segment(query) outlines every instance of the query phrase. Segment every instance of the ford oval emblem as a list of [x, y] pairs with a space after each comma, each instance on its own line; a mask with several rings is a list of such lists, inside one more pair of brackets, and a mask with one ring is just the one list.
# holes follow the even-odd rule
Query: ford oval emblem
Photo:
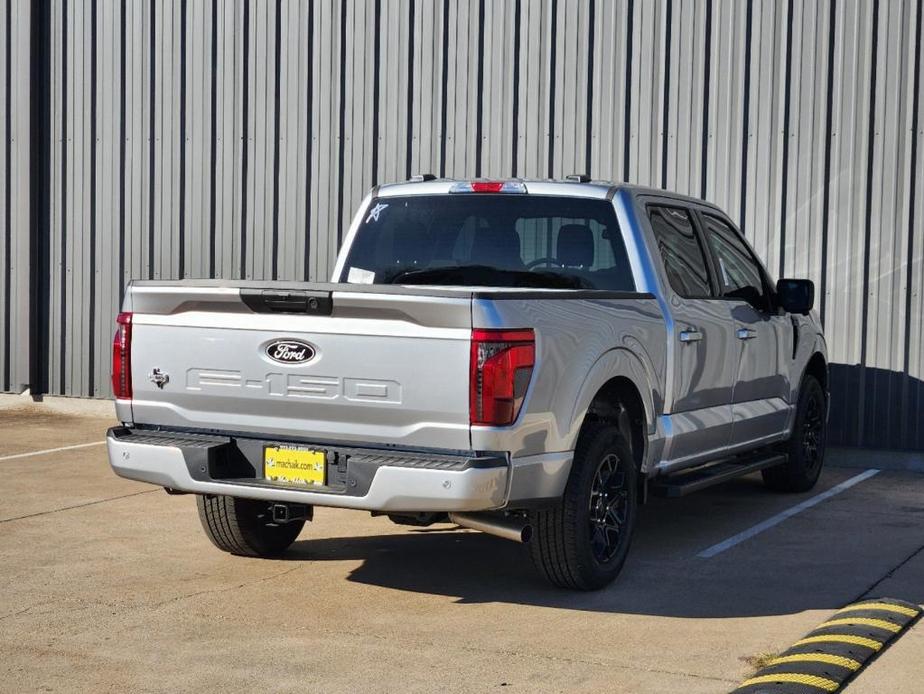
[[279, 339], [271, 342], [265, 347], [265, 354], [273, 361], [284, 364], [301, 364], [309, 361], [315, 357], [316, 351], [314, 347], [308, 343], [300, 340], [292, 339]]

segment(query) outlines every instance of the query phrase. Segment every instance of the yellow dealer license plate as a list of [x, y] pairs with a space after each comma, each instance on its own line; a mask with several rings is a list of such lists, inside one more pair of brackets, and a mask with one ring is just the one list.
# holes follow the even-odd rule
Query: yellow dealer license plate
[[265, 447], [264, 452], [264, 478], [268, 481], [290, 484], [310, 486], [322, 486], [326, 484], [326, 455], [324, 451], [282, 447]]

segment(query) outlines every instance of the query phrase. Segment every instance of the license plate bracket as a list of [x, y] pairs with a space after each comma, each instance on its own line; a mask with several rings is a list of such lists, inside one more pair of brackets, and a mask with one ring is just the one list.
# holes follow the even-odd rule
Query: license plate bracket
[[263, 476], [266, 481], [285, 485], [314, 487], [327, 485], [327, 451], [294, 446], [270, 445], [263, 448]]

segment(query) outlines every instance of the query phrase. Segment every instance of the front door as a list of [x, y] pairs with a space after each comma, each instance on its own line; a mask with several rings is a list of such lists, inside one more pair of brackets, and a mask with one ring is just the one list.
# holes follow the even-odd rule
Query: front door
[[735, 447], [756, 446], [778, 440], [784, 432], [790, 411], [788, 363], [791, 359], [793, 328], [788, 316], [779, 314], [773, 307], [767, 274], [738, 232], [725, 219], [703, 212], [701, 217], [708, 244], [712, 252], [720, 292], [730, 308], [738, 348], [736, 381], [733, 396], [733, 421], [730, 445]]

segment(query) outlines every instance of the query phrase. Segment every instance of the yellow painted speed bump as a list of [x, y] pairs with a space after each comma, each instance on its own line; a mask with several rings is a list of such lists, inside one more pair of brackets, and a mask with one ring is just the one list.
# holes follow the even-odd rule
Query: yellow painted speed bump
[[838, 610], [833, 616], [741, 684], [732, 694], [816, 694], [838, 691], [892, 641], [911, 626], [924, 612], [919, 606], [899, 600], [879, 599], [858, 602]]

